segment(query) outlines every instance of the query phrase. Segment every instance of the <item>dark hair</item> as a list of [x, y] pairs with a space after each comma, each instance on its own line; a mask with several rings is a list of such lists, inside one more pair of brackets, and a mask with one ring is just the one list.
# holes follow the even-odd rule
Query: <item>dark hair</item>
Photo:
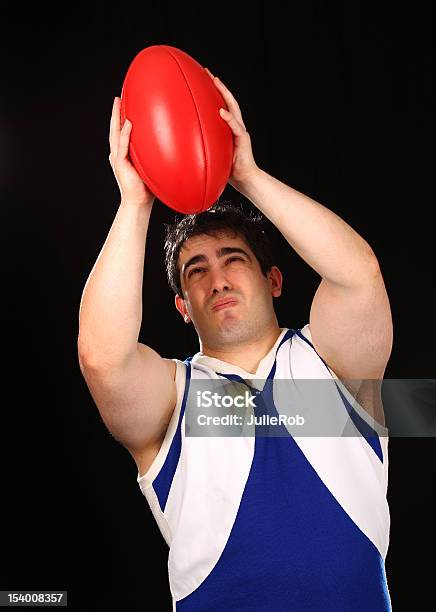
[[237, 206], [229, 202], [219, 202], [206, 211], [198, 214], [184, 215], [179, 221], [176, 217], [175, 224], [165, 224], [166, 228], [165, 242], [164, 246], [168, 281], [175, 294], [182, 295], [178, 257], [185, 241], [194, 236], [202, 234], [211, 235], [216, 235], [223, 231], [227, 231], [232, 234], [241, 236], [246, 242], [256, 257], [265, 276], [274, 264], [274, 259], [270, 242], [264, 230], [264, 218], [262, 214], [251, 209], [249, 213], [245, 212], [241, 206]]

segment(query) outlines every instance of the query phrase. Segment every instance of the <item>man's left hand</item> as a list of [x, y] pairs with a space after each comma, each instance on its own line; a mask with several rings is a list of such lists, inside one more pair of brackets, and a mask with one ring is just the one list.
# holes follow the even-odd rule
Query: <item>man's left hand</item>
[[218, 77], [214, 77], [206, 67], [205, 69], [225, 101], [228, 109], [220, 109], [220, 115], [227, 123], [233, 132], [234, 138], [234, 150], [232, 170], [228, 181], [234, 188], [239, 189], [254, 174], [259, 171], [258, 167], [253, 156], [250, 136], [244, 124], [239, 106], [236, 100], [228, 88], [222, 83]]

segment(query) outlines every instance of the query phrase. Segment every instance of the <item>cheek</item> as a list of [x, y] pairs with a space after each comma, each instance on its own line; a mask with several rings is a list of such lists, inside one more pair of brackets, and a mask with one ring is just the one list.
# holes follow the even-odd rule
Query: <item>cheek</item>
[[191, 290], [185, 293], [185, 301], [186, 307], [190, 313], [200, 309], [201, 302], [202, 298], [201, 293], [197, 287], [196, 290], [191, 289]]
[[268, 298], [269, 289], [266, 279], [261, 279], [257, 278], [255, 281], [253, 278], [253, 282], [250, 290], [252, 294], [252, 298], [258, 302], [265, 302]]

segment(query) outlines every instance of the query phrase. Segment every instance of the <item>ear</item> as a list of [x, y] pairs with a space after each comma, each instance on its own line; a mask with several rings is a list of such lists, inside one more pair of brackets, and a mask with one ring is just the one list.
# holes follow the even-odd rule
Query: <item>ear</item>
[[271, 291], [273, 297], [280, 297], [282, 290], [283, 277], [278, 267], [273, 265], [270, 270], [267, 274], [267, 277], [270, 283]]
[[175, 304], [176, 308], [182, 316], [186, 324], [191, 322], [186, 306], [185, 300], [178, 294], [176, 294], [175, 299]]

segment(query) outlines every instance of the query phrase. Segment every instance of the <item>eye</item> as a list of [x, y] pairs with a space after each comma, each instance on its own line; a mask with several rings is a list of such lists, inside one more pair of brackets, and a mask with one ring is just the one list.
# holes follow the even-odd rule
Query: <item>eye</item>
[[230, 258], [227, 261], [227, 263], [229, 263], [233, 261], [244, 261], [242, 262], [246, 261], [241, 257], [237, 256], [234, 256]]
[[188, 277], [190, 277], [194, 274], [204, 271], [204, 268], [194, 268], [190, 270], [188, 274]]

